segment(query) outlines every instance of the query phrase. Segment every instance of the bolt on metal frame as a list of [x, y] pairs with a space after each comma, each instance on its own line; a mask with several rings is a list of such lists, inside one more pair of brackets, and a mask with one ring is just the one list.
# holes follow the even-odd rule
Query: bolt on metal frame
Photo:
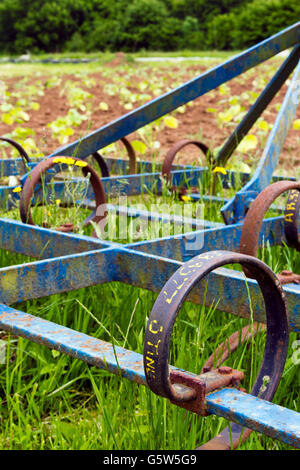
[[[223, 165], [294, 69], [294, 74], [254, 175], [241, 174], [245, 186], [230, 200], [207, 195], [204, 200], [226, 203], [221, 210], [225, 224], [193, 219], [194, 236], [202, 237], [202, 247], [197, 252], [189, 250], [189, 233], [123, 245], [118, 243], [80, 235], [60, 232], [7, 219], [0, 219], [0, 248], [40, 259], [35, 262], [0, 268], [0, 328], [42, 344], [148, 387], [145, 371], [143, 355], [130, 351], [18, 310], [9, 306], [23, 301], [48, 296], [98, 284], [117, 281], [160, 293], [170, 278], [196, 255], [200, 256], [215, 250], [239, 252], [243, 220], [252, 201], [272, 181], [281, 180], [272, 176], [299, 101], [300, 81], [300, 22], [290, 27], [177, 88], [93, 132], [76, 142], [59, 148], [48, 157], [75, 155], [79, 159], [83, 159], [190, 101], [204, 94], [286, 49], [293, 47], [289, 56], [214, 159], [214, 165]], [[300, 419], [298, 413], [236, 389], [226, 387], [209, 392], [205, 397], [206, 411], [270, 436], [296, 447], [300, 447]], [[204, 296], [204, 286], [197, 285], [187, 297], [193, 303], [210, 306], [215, 299], [219, 299], [218, 310], [250, 318], [251, 311], [245, 278], [242, 272], [220, 267], [208, 275], [209, 288]], [[160, 170], [154, 172], [150, 162], [138, 162], [136, 174], [124, 175], [127, 161], [106, 159], [107, 167], [124, 174], [101, 178], [106, 194], [130, 196], [141, 194], [144, 186], [160, 194], [163, 184]], [[288, 308], [288, 324], [291, 331], [300, 332], [300, 285], [288, 284], [282, 287]], [[283, 215], [263, 220], [257, 245], [268, 242], [272, 245], [280, 244], [284, 238]], [[194, 187], [205, 178], [206, 167], [176, 166], [171, 173], [172, 184], [179, 187], [187, 182]], [[265, 323], [266, 317], [259, 286], [255, 279], [246, 279], [253, 306], [253, 320]], [[114, 209], [128, 217], [142, 217], [147, 219], [183, 221], [167, 214], [153, 214], [128, 207], [107, 205], [108, 210]], [[3, 208], [10, 209], [19, 197], [12, 188], [1, 186], [0, 201]], [[23, 160], [1, 160], [1, 175], [18, 174], [23, 168]], [[64, 200], [65, 181], [56, 181], [53, 186], [57, 198]], [[229, 172], [222, 178], [223, 186], [235, 186], [236, 172]], [[95, 208], [91, 187], [86, 183], [87, 192], [86, 207]], [[185, 376], [195, 380], [195, 375], [182, 370]], [[38, 162], [30, 161], [27, 168], [33, 169]], [[21, 176], [22, 186], [30, 173]], [[198, 194], [191, 194], [194, 201], [202, 197]], [[176, 376], [177, 369], [170, 367]]]

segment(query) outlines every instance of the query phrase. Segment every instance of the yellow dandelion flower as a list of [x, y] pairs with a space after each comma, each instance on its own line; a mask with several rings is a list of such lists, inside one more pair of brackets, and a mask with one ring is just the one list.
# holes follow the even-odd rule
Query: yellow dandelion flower
[[12, 190], [12, 192], [17, 193], [18, 193], [22, 191], [22, 187], [20, 186], [17, 187]]
[[227, 174], [227, 170], [225, 168], [221, 167], [215, 167], [213, 171], [213, 173], [223, 173], [221, 174], [225, 175]]
[[187, 195], [183, 195], [182, 197], [181, 195], [181, 199], [185, 202], [191, 201], [193, 199], [191, 197]]
[[76, 166], [81, 167], [86, 167], [88, 165], [87, 162], [81, 161], [76, 161], [75, 164]]
[[75, 162], [75, 160], [73, 158], [69, 157], [57, 157], [53, 160], [55, 164], [56, 163], [60, 163], [69, 165], [73, 165]]

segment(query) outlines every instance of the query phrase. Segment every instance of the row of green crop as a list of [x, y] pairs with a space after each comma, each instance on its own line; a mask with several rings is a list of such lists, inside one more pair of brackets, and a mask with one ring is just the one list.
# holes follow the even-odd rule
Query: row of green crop
[[123, 0], [62, 0], [58, 1], [48, 0], [1, 0], [0, 5], [0, 52], [20, 54], [28, 51], [36, 53], [42, 52], [121, 50], [127, 52], [144, 49], [169, 51], [183, 49], [203, 50], [208, 49], [238, 49], [250, 46], [263, 39], [294, 23], [299, 19], [300, 5], [297, 0], [213, 0], [208, 2], [204, 0], [134, 0], [130, 2]]

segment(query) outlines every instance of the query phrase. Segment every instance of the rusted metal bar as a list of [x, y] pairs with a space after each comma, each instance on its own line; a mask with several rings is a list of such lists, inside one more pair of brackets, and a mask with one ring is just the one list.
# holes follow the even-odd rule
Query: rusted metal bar
[[[256, 256], [257, 252], [258, 240], [263, 219], [267, 211], [276, 198], [286, 191], [296, 190], [299, 195], [300, 187], [300, 181], [296, 182], [286, 181], [280, 181], [270, 185], [262, 191], [252, 203], [244, 221], [241, 235], [240, 252], [252, 256]], [[277, 276], [281, 283], [300, 282], [300, 275], [294, 274], [290, 272], [284, 271]], [[251, 273], [244, 266], [243, 270], [248, 277], [252, 277]], [[285, 215], [285, 220], [287, 219], [287, 215]]]
[[[124, 145], [128, 155], [129, 159], [129, 174], [136, 174], [137, 172], [137, 164], [135, 151], [130, 142], [126, 137], [124, 137], [119, 140], [124, 144], [122, 145]], [[93, 152], [92, 156], [96, 161], [100, 169], [103, 178], [104, 177], [110, 177], [108, 167], [102, 155], [98, 152]]]
[[245, 326], [240, 332], [239, 330], [235, 332], [228, 338], [216, 348], [216, 350], [212, 353], [204, 364], [202, 368], [203, 373], [207, 372], [214, 367], [220, 367], [240, 345], [246, 342], [250, 339], [255, 337], [258, 333], [266, 330], [266, 325], [262, 323], [253, 322], [252, 324]]
[[[289, 330], [300, 331], [299, 286], [294, 284], [282, 287], [274, 273], [261, 261], [243, 254], [217, 251], [204, 252], [221, 248], [239, 249], [242, 225], [236, 222], [243, 219], [252, 201], [270, 180], [295, 109], [298, 91], [293, 88], [300, 73], [298, 66], [254, 177], [242, 175], [246, 184], [233, 201], [227, 201], [224, 219], [230, 226], [210, 225], [210, 229], [196, 230], [195, 235], [202, 244], [189, 248], [189, 233], [122, 246], [108, 241], [66, 233], [60, 233], [26, 224], [12, 223], [8, 229], [7, 221], [0, 220], [1, 243], [4, 248], [41, 258], [41, 261], [0, 269], [0, 298], [2, 303], [10, 304], [107, 282], [121, 282], [160, 292], [151, 314], [145, 336], [144, 365], [142, 356], [38, 318], [0, 304], [0, 324], [1, 328], [78, 358], [144, 385], [178, 405], [204, 416], [210, 412], [223, 416], [237, 423], [202, 448], [214, 446], [225, 449], [238, 445], [250, 431], [246, 430], [242, 436], [242, 426], [257, 430], [295, 446], [300, 446], [299, 416], [290, 410], [283, 410], [286, 423], [279, 423], [280, 408], [267, 402], [272, 399], [279, 382], [286, 358]], [[35, 170], [21, 180], [24, 184], [20, 205], [23, 222], [30, 222], [30, 206], [33, 199], [39, 202], [38, 186], [42, 175], [46, 177], [44, 202], [50, 194], [48, 183], [59, 167], [50, 164], [72, 164], [82, 167], [84, 176], [91, 175], [91, 184], [85, 181], [86, 194], [85, 207], [93, 211], [86, 223], [92, 219], [100, 224], [106, 214], [98, 213], [99, 206], [105, 203], [105, 191], [113, 196], [141, 194], [144, 188], [151, 188], [152, 193], [161, 194], [164, 188], [160, 172], [149, 173], [108, 177], [111, 166], [98, 153], [104, 184], [99, 186], [99, 177], [82, 160], [121, 138], [129, 154], [130, 172], [136, 173], [137, 166], [132, 146], [125, 136], [258, 64], [282, 50], [300, 43], [300, 22], [230, 60], [90, 134], [79, 141], [58, 149]], [[202, 304], [204, 299], [207, 306], [219, 299], [218, 309], [266, 323], [266, 344], [262, 364], [250, 396], [238, 390], [244, 374], [225, 366], [197, 375], [171, 367], [169, 375], [168, 353], [172, 329], [182, 303], [186, 300]], [[280, 87], [299, 59], [300, 46], [296, 46], [288, 58], [219, 154], [227, 157]], [[204, 181], [206, 176], [204, 168], [181, 168], [171, 173], [175, 152], [191, 141], [183, 141], [165, 161], [171, 185], [179, 187], [186, 183], [195, 187]], [[259, 223], [255, 246], [261, 243], [263, 235], [273, 244], [279, 244], [283, 236], [283, 218], [278, 217]], [[19, 196], [12, 192], [12, 188], [0, 188], [0, 199], [5, 207], [12, 207]], [[118, 206], [118, 213], [132, 217], [139, 216], [146, 220], [152, 215], [145, 211], [125, 210]], [[243, 273], [222, 267], [228, 263], [240, 263], [254, 279], [245, 279]], [[177, 224], [185, 219], [154, 213], [156, 220]], [[234, 186], [235, 174], [229, 171], [222, 180], [223, 187]], [[63, 197], [66, 186], [61, 182], [54, 182], [53, 186], [58, 198]], [[198, 282], [207, 275], [210, 287], [208, 291]], [[238, 345], [236, 333], [229, 341], [231, 351]], [[58, 227], [63, 231], [74, 230], [71, 224]], [[293, 216], [294, 237], [298, 230], [297, 220]], [[15, 227], [18, 240], [9, 240]], [[205, 154], [208, 150], [206, 146], [196, 144]], [[95, 190], [92, 179], [94, 174], [99, 194]], [[60, 155], [71, 155], [76, 151], [77, 159]], [[200, 220], [196, 220], [193, 227], [200, 228]], [[193, 200], [199, 199], [201, 195], [193, 193]], [[92, 205], [93, 189], [97, 201]], [[36, 246], [32, 247], [32, 237], [36, 237]], [[287, 297], [289, 312], [288, 316], [284, 293]], [[257, 414], [257, 405], [262, 411], [262, 417]], [[46, 175], [42, 172], [52, 168]], [[122, 165], [124, 174], [127, 166]]]
[[212, 153], [207, 146], [203, 143], [196, 140], [186, 139], [180, 141], [176, 143], [171, 147], [167, 153], [163, 162], [162, 169], [162, 175], [170, 182], [170, 174], [172, 167], [173, 163], [178, 152], [188, 145], [193, 145], [199, 148], [208, 162], [212, 159]]
[[[79, 159], [60, 156], [62, 157], [54, 157], [44, 160], [34, 168], [26, 180], [21, 193], [20, 202], [20, 215], [23, 222], [31, 225], [35, 225], [32, 217], [30, 208], [35, 188], [41, 181], [43, 174], [54, 166], [58, 164], [76, 165], [80, 167], [85, 177], [89, 176], [94, 193], [96, 205], [95, 209], [84, 222], [84, 225], [88, 225], [92, 221], [98, 224], [106, 217], [106, 209], [105, 211], [106, 197], [105, 192], [102, 184], [95, 170], [91, 166]], [[73, 223], [67, 223], [56, 228], [57, 231], [68, 232], [72, 232], [75, 228]], [[101, 206], [103, 210], [99, 210]]]

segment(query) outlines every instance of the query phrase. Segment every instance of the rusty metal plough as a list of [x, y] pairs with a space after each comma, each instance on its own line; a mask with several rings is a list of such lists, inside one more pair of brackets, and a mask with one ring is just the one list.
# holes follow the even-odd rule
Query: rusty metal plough
[[[257, 249], [264, 244], [281, 245], [283, 241], [299, 250], [299, 183], [293, 177], [287, 180], [273, 175], [286, 136], [299, 102], [300, 56], [300, 24], [297, 23], [222, 64], [77, 141], [56, 150], [42, 162], [26, 161], [31, 171], [21, 177], [22, 193], [15, 193], [12, 187], [0, 186], [0, 199], [3, 209], [10, 210], [19, 200], [23, 222], [0, 218], [0, 248], [39, 259], [28, 264], [0, 268], [0, 328], [39, 343], [150, 388], [155, 393], [167, 398], [174, 404], [201, 415], [213, 414], [224, 417], [236, 424], [208, 443], [201, 443], [200, 449], [227, 449], [236, 447], [254, 430], [300, 448], [300, 413], [271, 403], [281, 377], [286, 359], [289, 331], [300, 332], [300, 314], [299, 310], [300, 288], [295, 277], [281, 273], [280, 281], [266, 264], [256, 258]], [[196, 218], [187, 219], [195, 231], [123, 244], [93, 236], [89, 237], [74, 233], [36, 226], [30, 214], [31, 201], [39, 196], [40, 179], [46, 170], [49, 178], [61, 171], [68, 158], [83, 170], [86, 193], [82, 206], [93, 211], [86, 221], [103, 222], [103, 217], [112, 210], [129, 218], [184, 224], [187, 218], [166, 213], [153, 212], [105, 202], [107, 196], [135, 196], [142, 193], [145, 188], [162, 195], [166, 175], [171, 188], [186, 188], [187, 181], [192, 200], [224, 204], [221, 210], [224, 224]], [[126, 137], [138, 129], [217, 87], [288, 48], [292, 48], [290, 54], [216, 156], [206, 145], [188, 141], [180, 142], [168, 155], [163, 166], [153, 173], [152, 162], [135, 162], [134, 174], [126, 174], [128, 160], [100, 159], [101, 178], [84, 160], [112, 143], [122, 140], [128, 152], [133, 171], [133, 157]], [[115, 281], [140, 287], [159, 293], [151, 313], [145, 335], [144, 354], [133, 352], [10, 307], [23, 301]], [[214, 356], [217, 362], [210, 358], [198, 375], [169, 365], [169, 353], [172, 330], [181, 306], [186, 300], [209, 307], [218, 300], [218, 310], [252, 319], [250, 333], [246, 329], [231, 337], [218, 347]], [[257, 119], [294, 70], [288, 89], [256, 170], [252, 177], [232, 171], [220, 176], [223, 187], [236, 188], [236, 181], [242, 179], [244, 186], [229, 199], [196, 192], [207, 176], [207, 167], [173, 166], [177, 150], [190, 143], [197, 145], [214, 166], [223, 166]], [[247, 393], [240, 388], [243, 373], [221, 364], [240, 343], [264, 329], [266, 330], [266, 345], [260, 370], [251, 392]], [[285, 214], [264, 219], [266, 212], [272, 203], [283, 191], [290, 191]], [[69, 204], [65, 194], [66, 181], [53, 179], [50, 187], [63, 206]], [[1, 174], [18, 174], [21, 161], [1, 160]], [[46, 205], [50, 179], [46, 178], [43, 198], [35, 200]], [[246, 274], [237, 270], [223, 268], [229, 263], [239, 263]], [[209, 286], [207, 290], [201, 281], [206, 275]], [[104, 205], [106, 209], [99, 217], [98, 208]]]

